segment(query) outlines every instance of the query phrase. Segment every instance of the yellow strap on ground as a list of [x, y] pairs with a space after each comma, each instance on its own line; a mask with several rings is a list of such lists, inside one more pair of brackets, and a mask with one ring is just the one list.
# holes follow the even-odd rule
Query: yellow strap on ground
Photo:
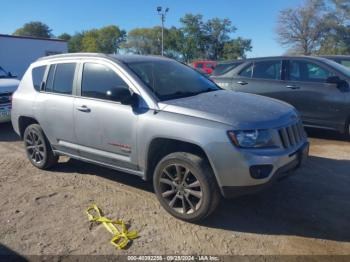
[[[114, 236], [110, 242], [113, 245], [119, 249], [122, 249], [126, 247], [130, 240], [132, 240], [138, 237], [138, 235], [137, 231], [128, 231], [125, 224], [122, 220], [111, 220], [103, 216], [102, 215], [102, 211], [96, 206], [98, 205], [92, 204], [86, 211], [89, 221], [94, 222], [98, 222], [102, 223], [107, 230], [114, 235]], [[117, 227], [114, 225], [120, 225], [121, 227], [121, 231], [119, 231]], [[96, 215], [95, 216], [91, 214], [91, 211], [95, 211]]]

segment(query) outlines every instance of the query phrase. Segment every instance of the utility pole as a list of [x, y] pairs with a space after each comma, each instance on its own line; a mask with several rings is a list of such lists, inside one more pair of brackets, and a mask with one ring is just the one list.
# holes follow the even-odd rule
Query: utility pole
[[168, 14], [169, 8], [167, 8], [163, 11], [162, 7], [160, 6], [158, 6], [157, 9], [157, 11], [161, 19], [161, 27], [162, 31], [161, 32], [162, 36], [160, 37], [162, 37], [161, 42], [161, 55], [164, 56], [164, 24], [166, 16], [167, 12]]

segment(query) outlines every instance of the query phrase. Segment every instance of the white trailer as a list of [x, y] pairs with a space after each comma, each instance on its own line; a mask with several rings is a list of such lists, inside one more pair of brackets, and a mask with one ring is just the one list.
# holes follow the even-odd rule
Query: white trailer
[[21, 79], [29, 65], [40, 57], [56, 54], [67, 53], [67, 42], [63, 40], [57, 39], [51, 39], [30, 37], [16, 36], [0, 34], [0, 66], [9, 72], [18, 76], [19, 79]]

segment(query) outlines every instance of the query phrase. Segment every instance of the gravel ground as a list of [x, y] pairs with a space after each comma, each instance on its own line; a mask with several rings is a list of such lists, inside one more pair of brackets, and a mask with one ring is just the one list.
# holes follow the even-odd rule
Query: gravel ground
[[[167, 214], [160, 206], [152, 190], [151, 184], [131, 175], [120, 173], [67, 158], [61, 158], [58, 166], [49, 171], [42, 171], [33, 167], [26, 158], [22, 145], [9, 124], [0, 124], [0, 254], [11, 250], [23, 255], [116, 254], [206, 254], [219, 255], [242, 254], [246, 255], [313, 254], [350, 254], [350, 142], [335, 139], [338, 134], [311, 133], [311, 155], [304, 168], [298, 170], [296, 175], [277, 183], [265, 192], [232, 200], [223, 200], [215, 214], [200, 224], [191, 224], [180, 221]], [[112, 236], [102, 225], [91, 226], [84, 211], [92, 203], [97, 203], [108, 218], [121, 218], [129, 224], [131, 229], [139, 230], [140, 237], [132, 242], [126, 250], [116, 250], [109, 242]]]

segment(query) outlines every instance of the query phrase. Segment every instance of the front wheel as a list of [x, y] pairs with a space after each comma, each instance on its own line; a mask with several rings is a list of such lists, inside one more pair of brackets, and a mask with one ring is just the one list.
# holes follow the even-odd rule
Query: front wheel
[[47, 169], [51, 167], [57, 163], [58, 157], [54, 155], [51, 146], [39, 124], [32, 124], [25, 129], [24, 136], [24, 143], [27, 156], [31, 163], [36, 167], [42, 169]]
[[212, 213], [218, 205], [220, 199], [220, 195], [214, 174], [207, 160], [202, 157], [193, 154], [181, 152], [173, 153], [166, 156], [160, 161], [156, 167], [153, 179], [154, 188], [158, 199], [165, 210], [175, 217], [190, 222], [194, 222], [203, 219]]

